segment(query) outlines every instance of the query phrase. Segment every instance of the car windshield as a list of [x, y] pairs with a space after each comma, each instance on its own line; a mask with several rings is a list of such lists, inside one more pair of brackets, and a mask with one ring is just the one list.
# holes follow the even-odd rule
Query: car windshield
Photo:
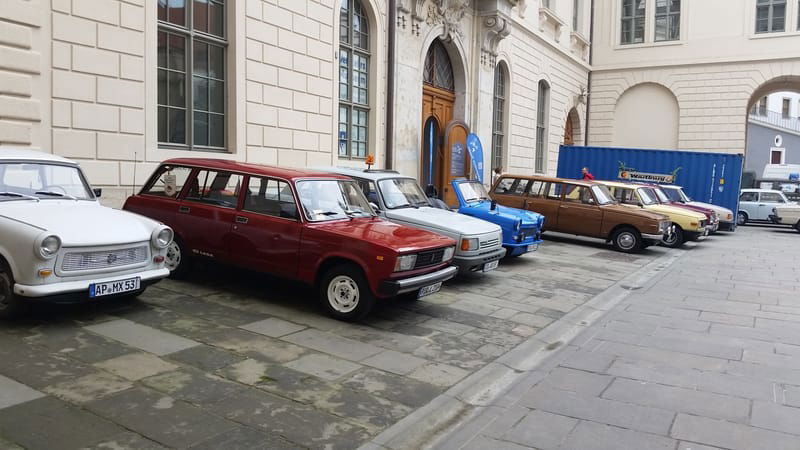
[[670, 200], [676, 202], [684, 202], [684, 201], [683, 197], [682, 197], [679, 189], [673, 188], [664, 188], [663, 191], [669, 199]]
[[655, 187], [651, 189], [651, 191], [656, 194], [655, 195], [659, 203], [666, 203], [670, 202], [670, 199], [664, 191], [663, 189], [656, 187]]
[[456, 183], [462, 196], [467, 203], [478, 201], [489, 200], [489, 196], [485, 188], [480, 182], [475, 181], [465, 182]]
[[379, 181], [378, 183], [381, 195], [385, 204], [388, 209], [393, 209], [413, 207], [428, 206], [430, 205], [426, 196], [415, 180], [407, 178], [393, 178]]
[[29, 162], [23, 163], [15, 162], [13, 163], [0, 163], [0, 201], [5, 201], [19, 199], [49, 199], [94, 200], [94, 197], [80, 170], [76, 166], [39, 162]]
[[363, 194], [355, 182], [346, 180], [304, 180], [296, 183], [298, 195], [306, 215], [310, 221], [315, 222], [357, 217], [369, 217], [375, 215]]
[[598, 203], [598, 204], [603, 205], [616, 203], [616, 200], [615, 200], [606, 186], [598, 185], [594, 185], [591, 187]]
[[650, 205], [657, 204], [656, 196], [652, 189], [648, 188], [638, 188], [637, 191], [639, 195], [641, 202], [645, 205]]

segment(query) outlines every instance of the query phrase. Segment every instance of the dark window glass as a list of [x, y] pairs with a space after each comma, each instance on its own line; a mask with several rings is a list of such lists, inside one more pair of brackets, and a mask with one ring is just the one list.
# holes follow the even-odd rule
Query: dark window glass
[[158, 139], [160, 143], [190, 149], [196, 148], [223, 149], [226, 144], [225, 114], [226, 94], [225, 54], [226, 46], [224, 39], [225, 6], [223, 0], [158, 0], [159, 21], [157, 61], [158, 73]]
[[655, 41], [667, 41], [680, 39], [680, 11], [681, 5], [680, 0], [656, 0], [655, 31]]
[[513, 186], [518, 180], [514, 178], [502, 178], [496, 186], [494, 192], [497, 194], [511, 194]]
[[423, 81], [435, 87], [454, 92], [454, 77], [449, 55], [446, 49], [439, 39], [436, 39], [431, 45], [426, 56], [423, 74]]
[[505, 124], [504, 116], [506, 96], [506, 78], [504, 69], [499, 63], [495, 69], [494, 88], [493, 114], [492, 133], [491, 168], [502, 168], [504, 163], [503, 159], [504, 137]]
[[547, 146], [547, 123], [549, 104], [549, 86], [546, 81], [542, 80], [538, 83], [538, 93], [537, 106], [535, 154], [534, 169], [536, 172], [543, 173], [545, 170], [545, 157]]
[[291, 219], [297, 219], [297, 209], [294, 196], [290, 185], [285, 182], [272, 179], [264, 178], [251, 177], [248, 184], [248, 188], [245, 194], [243, 209], [249, 211], [266, 215]]
[[622, 4], [621, 27], [621, 43], [626, 44], [639, 43], [644, 42], [644, 35], [646, 11], [646, 0], [621, 0]]
[[531, 181], [530, 186], [528, 189], [528, 195], [532, 197], [538, 197], [542, 195], [542, 190], [545, 183], [541, 181]]
[[242, 186], [243, 176], [238, 174], [234, 174], [229, 172], [221, 172], [210, 170], [199, 170], [196, 175], [188, 180], [188, 190], [185, 199], [202, 202], [230, 208], [236, 208], [238, 201], [238, 197]]
[[368, 154], [369, 107], [369, 70], [370, 66], [369, 43], [369, 23], [360, 0], [343, 0], [340, 12], [339, 88], [338, 153], [341, 158], [365, 158]]
[[786, 0], [757, 0], [756, 7], [756, 16], [755, 33], [781, 32], [785, 30], [786, 20]]
[[740, 201], [747, 202], [754, 202], [758, 201], [758, 193], [756, 192], [743, 192], [740, 197]]
[[161, 166], [154, 174], [146, 186], [142, 190], [143, 194], [153, 195], [176, 198], [185, 184], [191, 172], [191, 168], [176, 166]]

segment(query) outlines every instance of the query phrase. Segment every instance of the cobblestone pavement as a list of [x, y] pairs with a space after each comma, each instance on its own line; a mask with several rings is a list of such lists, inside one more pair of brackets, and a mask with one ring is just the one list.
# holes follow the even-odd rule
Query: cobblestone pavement
[[435, 440], [433, 446], [445, 449], [677, 449], [681, 450], [738, 449], [800, 449], [800, 234], [787, 228], [748, 226], [687, 251], [666, 272], [624, 299], [611, 311], [491, 403], [477, 407], [469, 418]]
[[211, 266], [200, 270], [187, 282], [164, 280], [134, 301], [120, 301], [71, 306], [41, 306], [24, 319], [0, 325], [0, 448], [151, 448], [174, 447], [215, 448], [354, 448], [366, 442], [462, 380], [534, 336], [544, 328], [637, 269], [667, 254], [663, 248], [652, 248], [640, 255], [630, 256], [615, 252], [603, 244], [559, 239], [546, 242], [537, 253], [502, 263], [497, 271], [450, 281], [440, 293], [416, 302], [391, 301], [380, 305], [363, 323], [349, 324], [325, 317], [314, 300], [316, 294], [305, 287], [256, 274]]

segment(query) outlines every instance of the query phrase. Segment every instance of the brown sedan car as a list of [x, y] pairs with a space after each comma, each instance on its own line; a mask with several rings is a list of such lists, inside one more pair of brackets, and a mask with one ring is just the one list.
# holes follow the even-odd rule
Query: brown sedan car
[[616, 249], [625, 252], [634, 252], [660, 242], [665, 234], [669, 232], [672, 224], [666, 216], [642, 210], [631, 209], [618, 204], [605, 186], [594, 182], [541, 176], [529, 176], [503, 175], [495, 182], [490, 195], [498, 204], [534, 211], [544, 215], [545, 220], [543, 229], [558, 232], [603, 239], [607, 242], [611, 242]]

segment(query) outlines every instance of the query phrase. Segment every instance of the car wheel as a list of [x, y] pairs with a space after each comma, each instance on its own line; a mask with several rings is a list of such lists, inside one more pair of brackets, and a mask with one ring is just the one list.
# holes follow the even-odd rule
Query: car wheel
[[748, 214], [742, 211], [737, 212], [737, 225], [741, 226], [746, 224], [748, 220]]
[[676, 225], [672, 234], [668, 238], [664, 238], [662, 242], [666, 247], [673, 248], [678, 248], [682, 246], [685, 241], [683, 231], [680, 227]]
[[8, 270], [0, 264], [0, 318], [11, 318], [19, 314], [22, 308], [22, 303], [19, 297], [13, 292], [14, 280], [9, 270]]
[[328, 313], [335, 318], [348, 321], [354, 321], [366, 316], [373, 307], [375, 299], [361, 269], [351, 264], [336, 265], [327, 271], [322, 278], [319, 289], [320, 298]]
[[799, 232], [800, 232], [800, 220], [797, 220], [799, 221], [795, 224], [794, 228]]
[[615, 231], [612, 237], [612, 245], [618, 250], [627, 253], [631, 253], [639, 251], [641, 248], [642, 240], [638, 231], [632, 228], [624, 227]]
[[190, 270], [192, 262], [187, 249], [183, 242], [176, 237], [168, 247], [164, 262], [166, 268], [170, 270], [170, 277], [176, 279], [186, 278]]

